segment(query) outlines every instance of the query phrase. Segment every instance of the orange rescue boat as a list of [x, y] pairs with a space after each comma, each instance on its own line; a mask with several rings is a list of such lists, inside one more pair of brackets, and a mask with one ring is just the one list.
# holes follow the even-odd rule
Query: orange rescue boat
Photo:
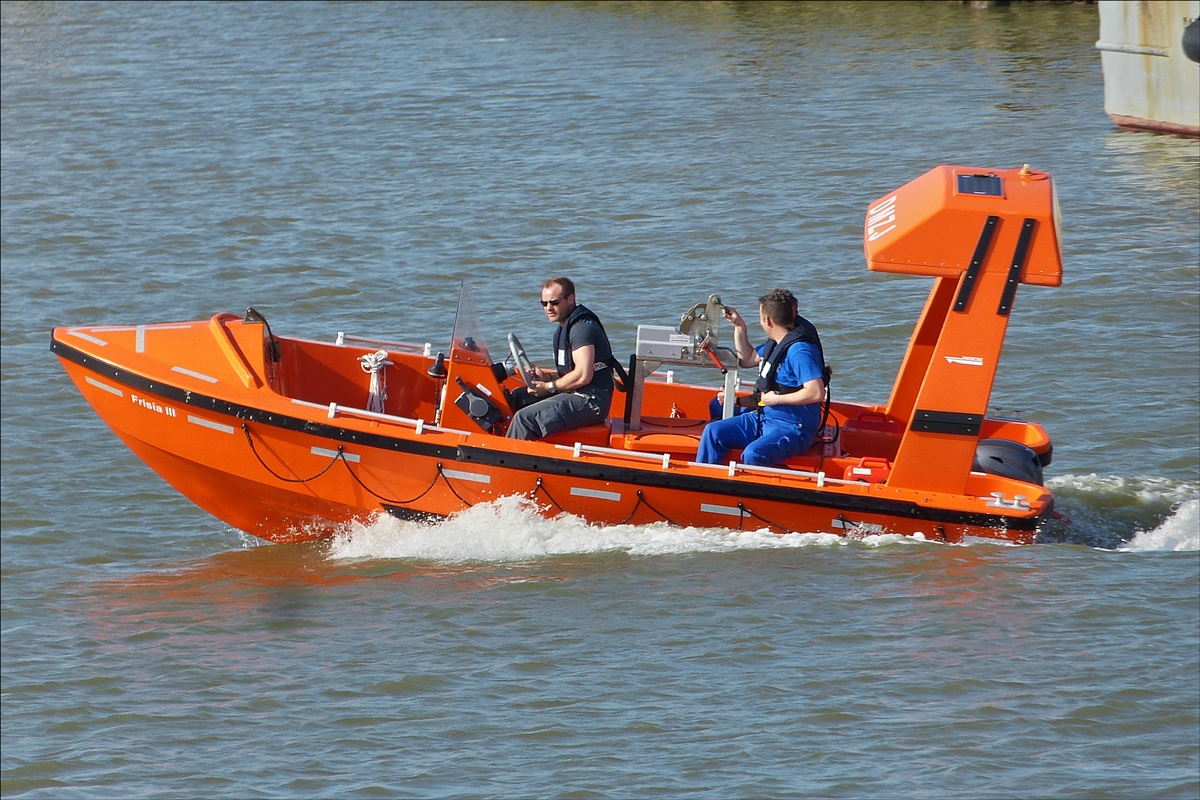
[[[1050, 462], [1051, 442], [1041, 425], [985, 416], [1017, 284], [1061, 286], [1060, 220], [1053, 180], [1044, 171], [940, 166], [869, 205], [863, 238], [869, 270], [935, 278], [886, 405], [831, 402], [823, 434], [809, 452], [774, 468], [712, 464], [693, 461], [714, 388], [657, 378], [663, 364], [723, 367], [727, 410], [740, 389], [733, 352], [716, 344], [718, 315], [699, 306], [680, 329], [640, 326], [626, 395], [617, 394], [609, 421], [535, 442], [509, 440], [502, 435], [511, 412], [506, 394], [521, 382], [521, 372], [494, 362], [484, 342], [471, 294], [464, 284], [448, 356], [421, 347], [339, 335], [334, 343], [275, 336], [261, 315], [217, 313], [209, 321], [54, 329], [50, 345], [87, 401], [123, 441], [160, 476], [203, 509], [238, 529], [276, 543], [330, 536], [347, 522], [385, 513], [408, 519], [436, 519], [509, 494], [529, 496], [549, 515], [568, 512], [600, 524], [668, 522], [678, 525], [834, 533], [854, 537], [887, 532], [957, 543], [971, 536], [1029, 544], [1053, 511], [1053, 496], [1042, 486], [1042, 467]], [[518, 341], [509, 336], [514, 361], [524, 356]]]

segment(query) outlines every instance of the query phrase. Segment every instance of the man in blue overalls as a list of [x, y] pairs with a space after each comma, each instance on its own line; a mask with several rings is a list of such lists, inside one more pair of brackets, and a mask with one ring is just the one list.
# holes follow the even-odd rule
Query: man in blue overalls
[[759, 322], [769, 341], [756, 350], [750, 344], [745, 321], [734, 309], [726, 307], [725, 317], [734, 324], [734, 345], [741, 367], [760, 367], [754, 396], [758, 410], [711, 423], [704, 429], [697, 456], [698, 463], [722, 464], [729, 450], [743, 448], [742, 462], [749, 465], [772, 466], [804, 452], [809, 448], [817, 432], [825, 390], [822, 355], [804, 326], [796, 326], [795, 308], [790, 298], [773, 290], [759, 299]]
[[537, 378], [530, 388], [521, 387], [513, 392], [514, 404], [520, 407], [514, 415], [507, 433], [507, 437], [528, 440], [540, 439], [553, 433], [603, 422], [608, 415], [614, 387], [612, 374], [613, 354], [604, 328], [594, 313], [576, 302], [574, 282], [564, 277], [554, 277], [542, 284], [541, 304], [549, 320], [558, 323], [554, 338], [556, 375], [536, 368]]

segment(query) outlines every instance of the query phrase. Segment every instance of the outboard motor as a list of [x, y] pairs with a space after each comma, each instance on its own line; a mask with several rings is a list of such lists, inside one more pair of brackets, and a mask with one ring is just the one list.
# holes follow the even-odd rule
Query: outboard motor
[[997, 475], [1044, 486], [1043, 465], [1036, 452], [1026, 445], [1006, 439], [984, 439], [979, 442], [972, 467], [973, 471]]

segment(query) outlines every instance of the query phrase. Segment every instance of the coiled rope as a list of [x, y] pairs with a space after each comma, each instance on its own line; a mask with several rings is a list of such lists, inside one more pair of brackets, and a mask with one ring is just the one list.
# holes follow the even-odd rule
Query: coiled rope
[[387, 360], [388, 354], [386, 350], [380, 350], [371, 354], [360, 356], [358, 360], [363, 371], [370, 374], [369, 392], [366, 405], [366, 410], [383, 414], [387, 397], [386, 384], [383, 368], [393, 362]]

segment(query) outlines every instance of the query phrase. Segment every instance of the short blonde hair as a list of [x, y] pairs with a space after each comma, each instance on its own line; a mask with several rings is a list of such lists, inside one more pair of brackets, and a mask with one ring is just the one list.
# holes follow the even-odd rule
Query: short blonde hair
[[544, 281], [541, 288], [546, 289], [556, 284], [561, 287], [564, 297], [570, 296], [575, 294], [575, 287], [572, 281], [568, 278], [561, 276], [553, 277]]

